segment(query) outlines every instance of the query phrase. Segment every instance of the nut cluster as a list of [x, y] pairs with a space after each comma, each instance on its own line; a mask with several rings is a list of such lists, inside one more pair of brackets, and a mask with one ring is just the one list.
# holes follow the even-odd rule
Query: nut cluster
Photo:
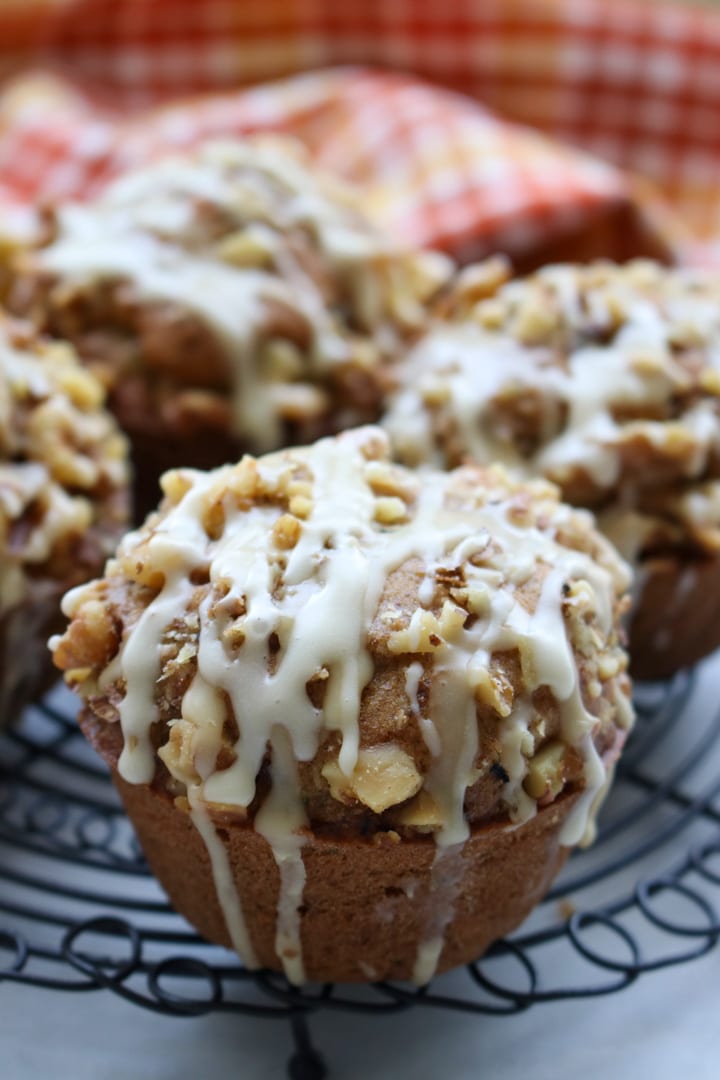
[[500, 258], [461, 271], [435, 311], [439, 320], [408, 361], [400, 388], [384, 422], [402, 459], [413, 465], [430, 458], [454, 466], [469, 456], [506, 461], [527, 476], [543, 475], [559, 485], [566, 500], [600, 512], [602, 526], [627, 556], [684, 547], [713, 554], [720, 544], [720, 277], [709, 273], [669, 270], [651, 262], [548, 267], [524, 279], [510, 280], [508, 265]]
[[[387, 379], [386, 369], [407, 339], [417, 335], [427, 320], [427, 304], [449, 277], [450, 262], [440, 255], [397, 248], [364, 216], [357, 194], [317, 170], [293, 141], [267, 137], [241, 142], [210, 142], [197, 150], [119, 180], [91, 205], [58, 210], [46, 245], [19, 258], [9, 305], [56, 335], [72, 342], [110, 391], [110, 403], [128, 432], [157, 433], [159, 423], [172, 436], [186, 437], [206, 428], [231, 435], [254, 452], [312, 438], [378, 417]], [[267, 419], [255, 424], [260, 407]]]
[[94, 378], [80, 366], [70, 346], [38, 340], [26, 326], [4, 319], [0, 324], [0, 579], [3, 585], [1, 611], [18, 604], [29, 592], [31, 581], [43, 576], [68, 585], [82, 579], [83, 572], [97, 572], [113, 545], [125, 521], [127, 509], [126, 442], [102, 406], [104, 393]]

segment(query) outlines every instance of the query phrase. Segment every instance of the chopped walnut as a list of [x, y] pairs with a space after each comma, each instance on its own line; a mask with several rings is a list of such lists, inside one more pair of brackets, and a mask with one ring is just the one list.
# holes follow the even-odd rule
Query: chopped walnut
[[345, 776], [336, 761], [326, 762], [321, 771], [330, 788], [333, 797], [341, 801], [348, 798], [356, 798], [375, 813], [382, 813], [389, 808], [401, 804], [416, 794], [421, 787], [422, 779], [412, 758], [399, 747], [392, 743], [359, 750], [356, 767], [350, 776]]
[[[549, 266], [523, 279], [505, 280], [501, 267], [489, 274], [487, 264], [462, 270], [436, 306], [436, 320], [411, 353], [383, 423], [393, 438], [399, 458], [413, 465], [442, 460], [451, 468], [470, 457], [481, 462], [502, 459], [526, 477], [543, 475], [559, 485], [566, 500], [578, 506], [626, 511], [627, 550], [641, 561], [650, 548], [641, 532], [631, 536], [630, 510], [643, 530], [650, 521], [658, 553], [702, 556], [716, 551], [716, 533], [695, 527], [690, 515], [677, 520], [677, 495], [720, 477], [720, 393], [716, 357], [720, 344], [720, 276], [714, 272], [664, 268], [642, 259], [625, 265]], [[522, 506], [512, 512], [520, 521]]]
[[98, 572], [125, 522], [127, 507], [127, 444], [103, 407], [103, 390], [92, 375], [81, 368], [70, 346], [37, 338], [27, 327], [0, 317], [0, 615], [43, 586], [38, 584], [42, 579], [70, 587]]
[[540, 802], [546, 799], [554, 799], [560, 792], [564, 785], [564, 767], [566, 748], [561, 742], [552, 742], [543, 747], [532, 759], [528, 765], [528, 771], [523, 784], [526, 792], [533, 798]]
[[283, 514], [274, 525], [272, 532], [273, 541], [279, 547], [283, 549], [289, 549], [294, 547], [298, 543], [302, 528], [300, 521], [296, 517], [291, 514]]

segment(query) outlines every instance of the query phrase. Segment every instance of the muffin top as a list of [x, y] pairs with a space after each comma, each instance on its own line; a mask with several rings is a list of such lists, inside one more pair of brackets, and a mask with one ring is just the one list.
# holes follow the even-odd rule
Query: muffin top
[[481, 462], [501, 460], [523, 476], [543, 476], [558, 484], [568, 501], [597, 509], [602, 529], [612, 536], [626, 556], [674, 545], [716, 551], [720, 545], [720, 276], [707, 273], [667, 269], [641, 260], [624, 265], [550, 266], [522, 280], [507, 281], [507, 266], [499, 259], [462, 271], [442, 307], [436, 324], [411, 353], [384, 422], [401, 460], [414, 465], [427, 460], [453, 466], [469, 456]]
[[515, 483], [499, 467], [416, 474], [389, 461], [387, 439], [378, 428], [365, 428], [314, 444], [203, 473], [181, 470], [164, 475], [165, 502], [140, 530], [126, 537], [102, 580], [72, 591], [63, 602], [70, 628], [53, 643], [55, 661], [86, 700], [85, 730], [129, 782], [153, 784], [171, 795], [253, 823], [267, 835], [311, 824], [315, 831], [368, 836], [379, 829], [431, 833], [441, 845], [460, 843], [474, 823], [522, 821], [562, 794], [582, 792], [563, 836], [569, 844], [585, 833], [595, 797], [606, 781], [606, 766], [631, 719], [625, 656], [616, 631], [628, 581], [626, 567], [593, 527], [589, 515], [559, 504], [556, 490], [545, 482]]
[[230, 395], [233, 433], [259, 451], [282, 445], [282, 421], [314, 418], [328, 408], [326, 380], [344, 378], [347, 398], [362, 396], [407, 334], [416, 332], [424, 318], [423, 303], [450, 274], [446, 257], [400, 250], [365, 217], [357, 194], [313, 168], [293, 141], [267, 137], [240, 141], [211, 141], [182, 156], [168, 157], [115, 181], [93, 203], [60, 207], [50, 223], [50, 242], [18, 262], [19, 281], [10, 300], [16, 310], [43, 309], [44, 324], [76, 343], [81, 353], [102, 369], [102, 377], [114, 388], [120, 376], [140, 366], [157, 376], [202, 389], [221, 389]]
[[24, 325], [0, 316], [0, 615], [23, 600], [47, 578], [66, 588], [97, 571], [113, 548], [127, 519], [127, 488], [126, 443], [112, 419], [102, 408], [104, 393], [94, 378], [82, 369], [69, 346], [40, 340]]

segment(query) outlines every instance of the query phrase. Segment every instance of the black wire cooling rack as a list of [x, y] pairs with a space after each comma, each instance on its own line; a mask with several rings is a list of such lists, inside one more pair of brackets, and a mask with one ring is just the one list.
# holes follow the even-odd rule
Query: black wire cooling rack
[[104, 769], [86, 745], [74, 722], [74, 700], [63, 690], [55, 691], [41, 706], [28, 710], [21, 724], [0, 737], [0, 980], [73, 993], [103, 989], [155, 1012], [188, 1017], [219, 1011], [289, 1021], [296, 1045], [287, 1069], [292, 1080], [319, 1080], [326, 1075], [324, 1063], [310, 1041], [308, 1018], [324, 1009], [380, 1014], [421, 1006], [497, 1015], [513, 1014], [543, 1002], [611, 994], [656, 969], [691, 961], [712, 949], [720, 938], [720, 709], [700, 709], [696, 673], [683, 673], [668, 684], [642, 687], [637, 696], [638, 722], [623, 757], [594, 847], [573, 855], [552, 892], [521, 930], [468, 968], [447, 994], [443, 978], [423, 989], [387, 982], [366, 987], [318, 986], [297, 989], [276, 973], [246, 971], [230, 953], [202, 941], [169, 906], [150, 874]]

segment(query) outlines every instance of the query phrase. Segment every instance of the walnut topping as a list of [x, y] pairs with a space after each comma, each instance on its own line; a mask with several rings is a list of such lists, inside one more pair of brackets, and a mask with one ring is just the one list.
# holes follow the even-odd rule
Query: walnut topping
[[[502, 469], [469, 465], [451, 473], [429, 470], [418, 476], [388, 461], [388, 444], [378, 429], [362, 430], [204, 474], [185, 471], [165, 477], [166, 502], [144, 528], [126, 538], [101, 587], [87, 589], [66, 603], [72, 626], [54, 645], [58, 662], [83, 678], [82, 691], [103, 723], [118, 716], [125, 741], [122, 765], [138, 783], [153, 780], [158, 743], [173, 781], [212, 808], [237, 806], [278, 845], [277, 818], [292, 821], [291, 837], [301, 836], [306, 822], [341, 831], [395, 828], [434, 833], [446, 844], [460, 843], [470, 824], [529, 818], [536, 800], [555, 797], [545, 748], [556, 743], [568, 751], [562, 766], [562, 782], [598, 790], [605, 773], [587, 747], [588, 734], [602, 742], [610, 728], [630, 722], [624, 659], [615, 628], [628, 578], [622, 563], [594, 531], [589, 515], [561, 506], [551, 484], [518, 482]], [[96, 639], [108, 644], [97, 654]]]
[[238, 267], [247, 268], [254, 268], [265, 267], [272, 262], [273, 252], [266, 236], [256, 230], [245, 229], [236, 231], [223, 238], [217, 247], [217, 254], [224, 261]]
[[62, 668], [73, 672], [72, 682], [79, 681], [78, 673], [79, 669], [102, 669], [116, 655], [119, 644], [119, 632], [111, 613], [97, 591], [89, 590], [66, 634], [58, 641], [55, 651], [55, 662]]
[[412, 758], [399, 747], [393, 744], [385, 744], [360, 750], [355, 768], [349, 778], [343, 774], [337, 762], [331, 761], [325, 764], [321, 771], [330, 788], [333, 797], [341, 801], [348, 798], [356, 798], [375, 813], [380, 813], [409, 799], [420, 790], [422, 779]]
[[225, 510], [222, 503], [219, 499], [212, 499], [206, 507], [203, 519], [203, 526], [207, 534], [211, 539], [216, 540], [221, 537], [225, 524]]
[[388, 640], [388, 647], [392, 653], [431, 653], [442, 645], [443, 643], [437, 618], [432, 612], [418, 609], [413, 614], [407, 627], [393, 632]]
[[291, 422], [309, 421], [322, 416], [327, 413], [330, 407], [330, 400], [327, 393], [320, 388], [307, 384], [297, 382], [290, 384], [275, 384], [268, 389], [268, 397], [280, 417]]
[[431, 376], [427, 376], [421, 381], [420, 388], [420, 393], [424, 404], [432, 408], [446, 405], [451, 402], [452, 395], [450, 386], [445, 382], [440, 379]]
[[425, 790], [420, 790], [407, 805], [401, 808], [397, 816], [398, 824], [424, 832], [434, 831], [442, 825], [442, 815], [436, 800]]
[[256, 461], [250, 457], [244, 457], [240, 463], [231, 470], [227, 480], [222, 479], [228, 493], [235, 497], [239, 506], [243, 506], [254, 498], [258, 492], [260, 480]]
[[502, 325], [506, 315], [506, 307], [498, 298], [493, 298], [482, 301], [476, 305], [473, 311], [473, 317], [480, 325], [489, 330], [499, 329]]
[[373, 460], [368, 463], [364, 471], [365, 477], [375, 495], [380, 496], [396, 497], [406, 503], [411, 502], [417, 493], [417, 483], [414, 477], [402, 470], [384, 461]]
[[[680, 556], [714, 551], [714, 536], [694, 529], [690, 519], [677, 520], [677, 493], [720, 478], [720, 385], [716, 368], [720, 339], [720, 277], [716, 273], [663, 268], [643, 260], [624, 265], [550, 266], [524, 279], [504, 280], [501, 273], [488, 275], [485, 264], [462, 271], [436, 308], [436, 322], [412, 351], [384, 422], [400, 459], [412, 464], [441, 460], [451, 467], [470, 457], [481, 462], [502, 460], [526, 477], [543, 476], [560, 485], [564, 498], [576, 505], [624, 510], [627, 534], [631, 529], [630, 510], [657, 538], [657, 551], [676, 550]], [[638, 531], [623, 548], [643, 557], [649, 546]], [[489, 283], [478, 300], [468, 284], [476, 278]]]
[[192, 481], [189, 475], [179, 470], [174, 470], [164, 474], [161, 478], [160, 482], [163, 492], [173, 505], [178, 504], [184, 496], [190, 489], [192, 485]]
[[503, 671], [483, 667], [476, 672], [475, 681], [475, 692], [478, 702], [488, 706], [501, 717], [506, 717], [511, 714], [515, 695], [514, 687]]
[[459, 272], [452, 286], [452, 300], [459, 303], [476, 302], [488, 296], [493, 296], [496, 292], [511, 276], [511, 266], [509, 260], [503, 256], [495, 256], [480, 263], [466, 267]]
[[305, 519], [309, 516], [312, 511], [313, 505], [312, 500], [303, 495], [293, 495], [290, 500], [289, 505], [290, 514], [294, 515], [296, 518]]
[[302, 526], [297, 518], [291, 514], [283, 514], [274, 525], [272, 532], [273, 541], [279, 547], [285, 549], [289, 549], [295, 546], [300, 536]]
[[222, 638], [223, 642], [228, 649], [232, 651], [236, 651], [244, 644], [246, 637], [246, 632], [243, 623], [240, 619], [236, 619], [225, 627], [222, 633]]
[[551, 742], [541, 749], [529, 763], [527, 775], [523, 783], [525, 790], [530, 796], [538, 801], [546, 799], [554, 799], [560, 792], [564, 785], [564, 767], [566, 748], [561, 742]]
[[408, 516], [407, 506], [401, 498], [393, 496], [385, 496], [377, 499], [375, 503], [375, 520], [382, 524], [392, 525], [393, 524], [398, 524], [406, 520]]
[[165, 745], [158, 750], [158, 755], [167, 767], [173, 776], [190, 786], [198, 783], [200, 778], [195, 765], [195, 726], [186, 720], [176, 719], [169, 723], [169, 738]]
[[526, 345], [532, 345], [545, 343], [551, 339], [558, 322], [558, 318], [555, 312], [544, 302], [542, 297], [528, 299], [518, 310], [513, 326], [513, 333], [517, 335], [518, 339]]
[[92, 201], [56, 209], [47, 243], [20, 258], [11, 303], [74, 342], [103, 375], [129, 431], [151, 427], [161, 440], [163, 428], [176, 435], [178, 418], [191, 418], [209, 433], [233, 434], [259, 451], [315, 438], [319, 430], [354, 426], [378, 417], [390, 365], [428, 320], [427, 306], [453, 273], [451, 260], [436, 253], [418, 252], [392, 240], [366, 216], [359, 195], [317, 168], [292, 140], [264, 137], [206, 142], [174, 157], [160, 159], [111, 183]]
[[305, 365], [302, 352], [298, 346], [292, 342], [280, 338], [267, 341], [263, 348], [263, 363], [270, 380], [280, 382], [295, 380], [303, 377]]
[[126, 443], [109, 416], [102, 411], [103, 391], [95, 378], [80, 367], [70, 347], [38, 339], [22, 324], [0, 318], [0, 613], [23, 600], [32, 584], [44, 578], [73, 585], [98, 571], [126, 517]]

